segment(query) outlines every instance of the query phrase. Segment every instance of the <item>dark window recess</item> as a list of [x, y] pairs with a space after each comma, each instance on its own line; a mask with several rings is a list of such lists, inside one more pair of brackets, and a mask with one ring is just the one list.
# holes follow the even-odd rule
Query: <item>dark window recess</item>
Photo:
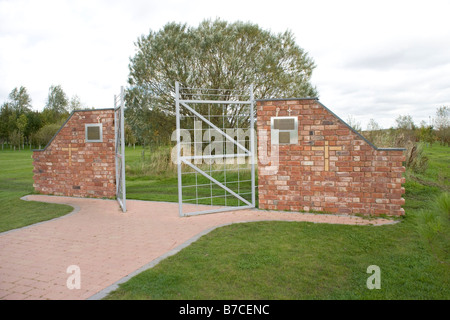
[[279, 143], [282, 144], [289, 144], [290, 142], [290, 132], [279, 132]]
[[100, 140], [101, 138], [100, 131], [100, 127], [96, 126], [91, 126], [93, 127], [87, 127], [87, 136], [88, 140]]
[[274, 122], [274, 129], [281, 130], [294, 130], [295, 128], [295, 123], [294, 119], [275, 119]]
[[80, 186], [73, 186], [73, 189], [80, 189]]

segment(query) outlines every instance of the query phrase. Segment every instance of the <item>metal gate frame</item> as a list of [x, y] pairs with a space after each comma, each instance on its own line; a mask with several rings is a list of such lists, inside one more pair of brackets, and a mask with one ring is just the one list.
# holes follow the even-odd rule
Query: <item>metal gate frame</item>
[[121, 91], [119, 96], [114, 95], [114, 113], [115, 135], [115, 165], [116, 171], [116, 198], [123, 212], [126, 212], [126, 192], [125, 169], [125, 146], [124, 123], [125, 120], [124, 115], [124, 90], [121, 86]]
[[[255, 196], [255, 150], [254, 113], [254, 106], [253, 85], [250, 86], [249, 95], [249, 100], [241, 101], [208, 100], [188, 99], [182, 99], [180, 95], [180, 84], [176, 81], [175, 86], [176, 114], [176, 131], [177, 153], [178, 192], [179, 206], [179, 215], [182, 217], [202, 214], [215, 213], [227, 211], [232, 211], [244, 209], [255, 208], [256, 197]], [[238, 148], [244, 152], [245, 156], [250, 157], [251, 165], [251, 202], [242, 197], [189, 161], [196, 159], [210, 159], [228, 157], [242, 157], [242, 154], [229, 154], [202, 156], [181, 156], [181, 127], [180, 120], [181, 116], [180, 111], [180, 107], [184, 107], [189, 112], [197, 117], [219, 133], [226, 139], [234, 144]], [[187, 213], [183, 212], [183, 207], [182, 164], [186, 165], [229, 193], [246, 204], [242, 206], [231, 206], [191, 212]], [[248, 104], [250, 107], [250, 151], [237, 141], [215, 125], [188, 104], [231, 104]]]

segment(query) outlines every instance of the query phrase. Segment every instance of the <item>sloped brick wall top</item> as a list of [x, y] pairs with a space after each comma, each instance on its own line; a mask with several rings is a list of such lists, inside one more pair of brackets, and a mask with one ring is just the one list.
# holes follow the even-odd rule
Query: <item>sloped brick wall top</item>
[[[33, 150], [34, 182], [35, 191], [45, 194], [85, 197], [115, 198], [115, 148], [114, 125], [114, 109], [95, 109], [74, 111], [56, 134], [43, 150]], [[86, 143], [85, 138], [85, 125], [94, 123], [102, 123], [103, 138], [101, 142]]]
[[[259, 207], [263, 209], [301, 211], [316, 211], [340, 214], [403, 215], [404, 211], [401, 207], [404, 203], [402, 196], [404, 189], [402, 185], [405, 181], [401, 174], [406, 170], [401, 164], [405, 159], [402, 149], [385, 149], [377, 148], [360, 134], [354, 130], [316, 99], [289, 99], [257, 100], [258, 151], [267, 149], [268, 154], [278, 153], [277, 160], [263, 161], [258, 156], [258, 179]], [[270, 145], [270, 119], [278, 114], [280, 116], [298, 116], [298, 144]], [[268, 137], [264, 138], [266, 132], [269, 132]]]

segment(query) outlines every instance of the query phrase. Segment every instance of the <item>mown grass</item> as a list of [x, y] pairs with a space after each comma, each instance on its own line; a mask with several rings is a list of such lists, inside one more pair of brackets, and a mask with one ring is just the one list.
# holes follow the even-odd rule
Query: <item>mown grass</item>
[[[176, 255], [164, 261], [155, 267], [136, 276], [109, 295], [108, 299], [278, 299], [286, 300], [295, 299], [448, 299], [450, 295], [449, 289], [448, 266], [438, 263], [419, 236], [413, 231], [410, 222], [400, 225], [381, 227], [361, 227], [285, 222], [257, 222], [230, 226], [215, 230]], [[365, 284], [369, 275], [366, 271], [369, 265], [378, 265], [381, 270], [381, 290], [368, 290]]]
[[69, 206], [35, 202], [29, 202], [19, 199], [23, 196], [34, 193], [31, 151], [27, 149], [26, 150], [14, 151], [6, 150], [0, 151], [0, 232], [2, 232], [22, 227], [61, 216], [70, 212], [74, 209]]
[[[430, 172], [421, 178], [432, 183], [422, 184], [410, 174], [405, 185], [406, 215], [397, 224], [379, 227], [334, 225], [286, 222], [258, 222], [232, 225], [214, 230], [183, 250], [154, 267], [134, 277], [110, 294], [106, 299], [307, 299], [441, 299], [446, 300], [450, 298], [450, 274], [448, 244], [449, 225], [441, 224], [438, 236], [434, 236], [431, 243], [423, 231], [431, 221], [422, 220], [424, 212], [436, 212], [435, 204], [445, 191], [445, 181], [434, 181], [436, 175], [447, 176], [450, 170], [446, 148], [427, 148]], [[366, 269], [371, 265], [378, 265], [381, 271], [381, 289], [369, 290], [365, 284], [369, 275]]]

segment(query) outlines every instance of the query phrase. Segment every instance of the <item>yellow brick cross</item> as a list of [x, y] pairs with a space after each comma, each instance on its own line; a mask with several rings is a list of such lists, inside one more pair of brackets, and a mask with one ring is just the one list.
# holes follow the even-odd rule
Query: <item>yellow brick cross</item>
[[69, 166], [73, 165], [72, 164], [72, 151], [78, 151], [78, 148], [72, 148], [70, 143], [68, 148], [63, 148], [60, 150], [65, 151], [69, 151]]
[[312, 147], [312, 150], [315, 151], [324, 151], [325, 165], [325, 171], [329, 171], [329, 151], [340, 151], [342, 150], [342, 146], [330, 146], [328, 145], [328, 141], [325, 141], [325, 146], [316, 146]]

